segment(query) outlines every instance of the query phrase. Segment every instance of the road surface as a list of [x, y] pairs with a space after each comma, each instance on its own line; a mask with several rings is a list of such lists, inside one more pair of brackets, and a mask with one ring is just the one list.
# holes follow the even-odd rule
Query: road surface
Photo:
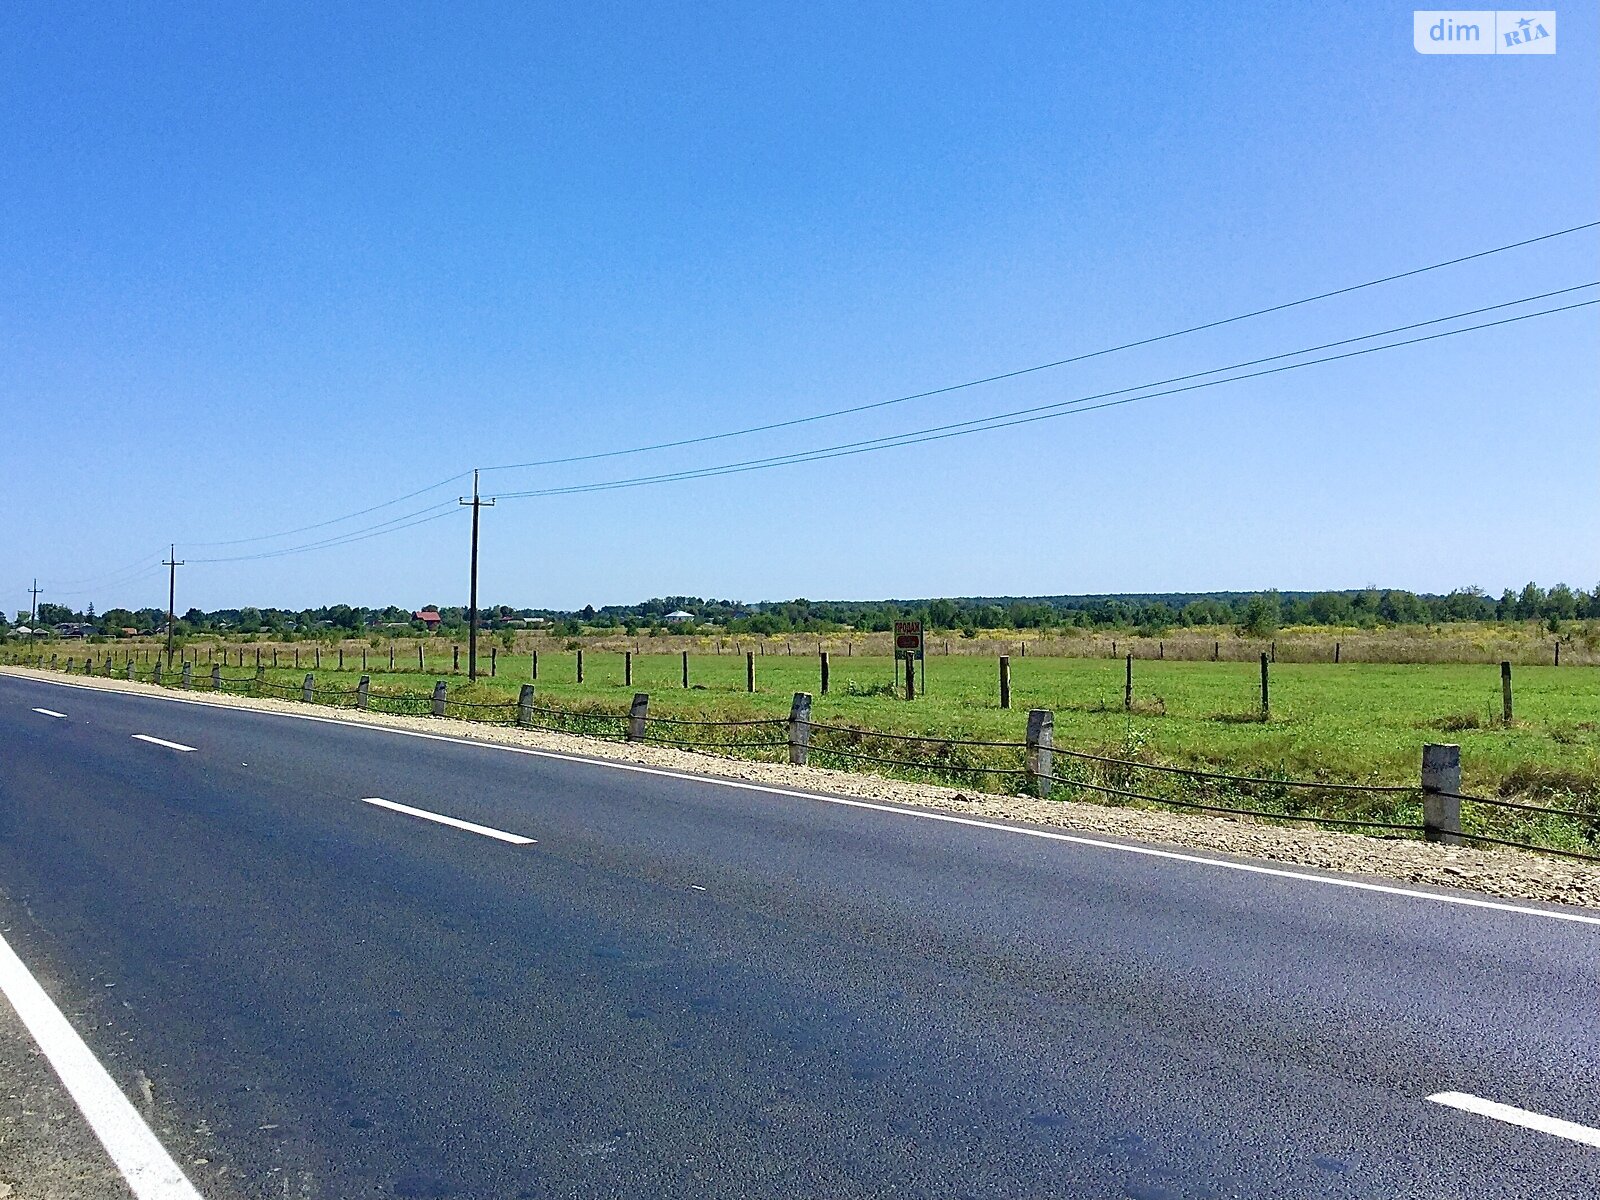
[[1589, 1197], [1599, 1193], [1600, 929], [1577, 911], [1347, 886], [1295, 870], [1238, 869], [1222, 861], [577, 759], [0, 675], [0, 916], [5, 938], [204, 1197], [230, 1197], [1209, 1197]]

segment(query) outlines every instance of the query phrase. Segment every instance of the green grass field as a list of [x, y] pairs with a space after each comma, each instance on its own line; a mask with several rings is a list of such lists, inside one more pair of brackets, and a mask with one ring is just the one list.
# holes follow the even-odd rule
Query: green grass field
[[[536, 692], [542, 704], [625, 712], [633, 692], [649, 692], [653, 715], [719, 719], [786, 716], [794, 691], [814, 694], [813, 719], [886, 731], [981, 739], [1021, 739], [1030, 707], [1054, 710], [1056, 744], [1097, 753], [1144, 756], [1175, 764], [1343, 781], [1415, 783], [1423, 742], [1460, 743], [1466, 787], [1511, 795], [1590, 795], [1600, 792], [1600, 671], [1579, 667], [1518, 667], [1514, 674], [1516, 722], [1502, 726], [1499, 668], [1485, 665], [1274, 664], [1271, 668], [1271, 718], [1260, 722], [1258, 664], [1136, 660], [1133, 713], [1123, 708], [1124, 664], [1118, 659], [1012, 658], [1012, 710], [999, 709], [997, 661], [959, 656], [927, 660], [927, 693], [911, 703], [900, 697], [890, 659], [832, 656], [829, 696], [819, 695], [818, 661], [810, 655], [756, 657], [756, 693], [746, 693], [744, 656], [691, 656], [689, 690], [682, 689], [678, 655], [634, 655], [632, 686], [625, 685], [622, 653], [585, 652], [585, 682], [577, 683], [575, 652], [542, 651]], [[452, 699], [514, 699], [520, 684], [531, 680], [530, 655], [499, 653], [496, 675], [467, 690], [464, 652], [458, 676], [449, 654], [428, 657], [426, 672], [390, 672], [376, 654], [370, 661], [374, 689], [429, 692], [435, 678], [447, 679]], [[352, 689], [360, 672], [353, 655], [341, 674], [326, 654], [318, 678], [326, 687]], [[268, 672], [279, 683], [297, 683], [312, 664], [305, 653], [302, 668]]]
[[[1136, 660], [1133, 711], [1124, 710], [1122, 660], [1032, 657], [1011, 659], [1012, 709], [999, 709], [997, 660], [965, 656], [928, 658], [926, 694], [905, 702], [889, 659], [831, 655], [830, 694], [820, 696], [818, 660], [811, 654], [757, 656], [756, 693], [746, 693], [744, 656], [705, 654], [690, 657], [690, 689], [682, 688], [678, 655], [635, 654], [632, 685], [625, 684], [622, 653], [585, 651], [585, 682], [577, 683], [575, 652], [542, 650], [535, 691], [540, 706], [623, 715], [634, 692], [648, 692], [652, 717], [724, 720], [785, 717], [796, 690], [814, 694], [813, 721], [891, 733], [985, 740], [1022, 741], [1030, 707], [1053, 710], [1057, 746], [1112, 757], [1254, 775], [1350, 783], [1417, 784], [1424, 742], [1455, 742], [1462, 747], [1464, 791], [1600, 812], [1600, 671], [1585, 667], [1518, 666], [1514, 673], [1516, 721], [1502, 724], [1499, 668], [1491, 665], [1278, 663], [1271, 667], [1271, 719], [1260, 721], [1259, 665], [1245, 662]], [[436, 679], [446, 679], [452, 715], [510, 718], [510, 713], [457, 708], [457, 702], [512, 701], [531, 676], [530, 655], [499, 652], [495, 677], [470, 686], [446, 647], [423, 670], [387, 671], [387, 654], [369, 656], [373, 694], [425, 697]], [[997, 791], [1021, 785], [1012, 777], [978, 772], [1021, 764], [1015, 752], [970, 748], [939, 756], [945, 779]], [[279, 687], [297, 686], [314, 669], [319, 692], [353, 691], [360, 675], [358, 650], [339, 672], [334, 654], [324, 652], [320, 669], [303, 649], [301, 667], [266, 671]], [[1387, 800], [1317, 793], [1299, 811], [1411, 820]], [[662, 736], [769, 740], [782, 734], [770, 729], [717, 734], [652, 726]], [[896, 743], [855, 739], [848, 748], [872, 755], [899, 757]], [[245, 666], [225, 669], [234, 680], [254, 673], [249, 653]], [[195, 680], [204, 687], [210, 671], [203, 648]], [[890, 770], [893, 774], [939, 779], [941, 772]], [[613, 723], [592, 725], [596, 732], [618, 733]], [[487, 673], [491, 653], [484, 646], [479, 665]], [[870, 764], [836, 761], [829, 764], [884, 769]], [[1570, 829], [1556, 843], [1571, 844]]]

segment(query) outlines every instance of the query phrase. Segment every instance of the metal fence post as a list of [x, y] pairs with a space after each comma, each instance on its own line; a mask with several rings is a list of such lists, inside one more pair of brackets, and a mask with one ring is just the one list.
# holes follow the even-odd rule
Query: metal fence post
[[531, 671], [530, 678], [536, 681], [538, 678], [538, 652], [536, 648], [531, 651]]
[[629, 712], [626, 741], [645, 741], [648, 710], [648, 693], [638, 693], [633, 696]]
[[1422, 782], [1424, 817], [1424, 836], [1426, 840], [1449, 845], [1461, 845], [1460, 802], [1458, 795], [1460, 787], [1460, 746], [1452, 744], [1425, 744], [1422, 755]]
[[624, 651], [624, 686], [631, 686], [633, 681], [632, 670], [632, 651]]
[[747, 664], [747, 692], [752, 693], [755, 691], [755, 671], [754, 660], [755, 656], [753, 652], [746, 652]]
[[182, 665], [182, 686], [184, 690], [191, 690], [193, 686], [193, 673], [192, 669], [193, 665], [187, 658]]
[[1010, 658], [1006, 654], [999, 657], [999, 696], [1001, 709], [1009, 709], [1011, 705]]
[[1026, 766], [1035, 794], [1041, 797], [1048, 797], [1052, 786], [1053, 710], [1035, 709], [1029, 712], [1026, 739]]
[[[687, 650], [682, 651], [682, 687], [687, 690], [690, 686], [689, 679], [689, 654]], [[720, 641], [719, 643], [719, 654], [720, 652]]]
[[314, 691], [314, 678], [312, 673], [307, 673], [304, 680], [302, 688], [302, 698], [303, 702], [308, 704], [313, 703]]
[[1126, 664], [1124, 699], [1125, 710], [1131, 711], [1133, 700], [1133, 656], [1131, 652], [1126, 655]]
[[581, 647], [576, 650], [576, 682], [580, 684], [584, 682], [584, 672], [583, 651]]
[[812, 695], [802, 692], [795, 692], [793, 697], [788, 726], [788, 738], [789, 760], [791, 764], [805, 766], [808, 760], [808, 752], [811, 729], [811, 717]]
[[1503, 705], [1503, 721], [1508, 726], [1513, 723], [1513, 700], [1511, 663], [1503, 660], [1500, 665]]
[[829, 653], [824, 650], [819, 652], [820, 664], [820, 694], [825, 695], [829, 694], [830, 680], [830, 672]]
[[356, 709], [365, 710], [369, 708], [370, 692], [370, 676], [364, 673], [358, 680], [356, 698]]
[[530, 727], [533, 723], [533, 715], [534, 687], [530, 684], [522, 684], [519, 691], [517, 721], [519, 727]]
[[432, 710], [433, 715], [441, 717], [446, 715], [447, 694], [445, 681], [441, 680], [436, 682], [433, 695]]

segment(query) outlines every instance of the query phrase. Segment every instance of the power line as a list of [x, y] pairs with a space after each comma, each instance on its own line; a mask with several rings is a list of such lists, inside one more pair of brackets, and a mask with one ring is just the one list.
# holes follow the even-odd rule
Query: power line
[[[1596, 305], [1600, 300], [1590, 300], [1568, 305], [1291, 364], [1159, 391], [1145, 391], [1175, 379], [939, 426], [857, 442], [700, 469], [581, 485], [498, 494], [501, 499], [526, 498], [613, 490], [747, 472], [847, 456], [961, 436], [1129, 404], [1136, 401], [1204, 389], [1409, 346]], [[1129, 392], [1141, 393], [1090, 405], [1085, 402]], [[1328, 345], [1345, 344], [1385, 334], [1373, 334]], [[1225, 367], [1196, 374], [1205, 375], [1237, 368]], [[1308, 351], [1300, 351], [1272, 357], [1281, 358]]]
[[472, 472], [464, 471], [417, 490], [373, 506], [337, 517], [292, 529], [244, 538], [205, 542], [192, 542], [187, 544], [200, 548], [234, 546], [285, 537], [322, 528], [384, 509], [466, 478]]
[[189, 560], [195, 564], [206, 564], [253, 561], [289, 556], [314, 550], [355, 543], [431, 522], [453, 514], [457, 509], [456, 501], [450, 500], [370, 526], [333, 537], [305, 544], [249, 554]]
[[671, 449], [778, 430], [864, 412], [999, 382], [1181, 337], [1340, 296], [1547, 241], [1600, 226], [1600, 221], [1593, 221], [1527, 239], [1259, 309], [1069, 357], [888, 399], [741, 429], [609, 451], [486, 467], [484, 472], [570, 464]]

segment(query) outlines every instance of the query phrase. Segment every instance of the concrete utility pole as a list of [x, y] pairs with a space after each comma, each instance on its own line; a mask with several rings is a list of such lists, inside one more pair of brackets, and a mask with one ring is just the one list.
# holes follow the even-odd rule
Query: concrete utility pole
[[36, 576], [33, 581], [33, 585], [30, 591], [31, 598], [30, 609], [30, 629], [36, 628], [37, 622], [37, 598], [41, 591], [38, 586]]
[[168, 667], [172, 664], [173, 651], [175, 592], [175, 580], [176, 568], [184, 564], [183, 560], [175, 560], [175, 545], [170, 545], [169, 550], [169, 558], [161, 564], [169, 566], [169, 600], [166, 643], [166, 656]]
[[460, 498], [459, 504], [472, 506], [470, 568], [469, 627], [469, 682], [477, 679], [476, 661], [478, 627], [479, 623], [478, 598], [478, 559], [480, 511], [482, 507], [495, 505], [495, 499], [484, 500], [480, 498], [478, 478], [479, 473], [476, 468], [473, 473], [474, 488], [471, 500]]

